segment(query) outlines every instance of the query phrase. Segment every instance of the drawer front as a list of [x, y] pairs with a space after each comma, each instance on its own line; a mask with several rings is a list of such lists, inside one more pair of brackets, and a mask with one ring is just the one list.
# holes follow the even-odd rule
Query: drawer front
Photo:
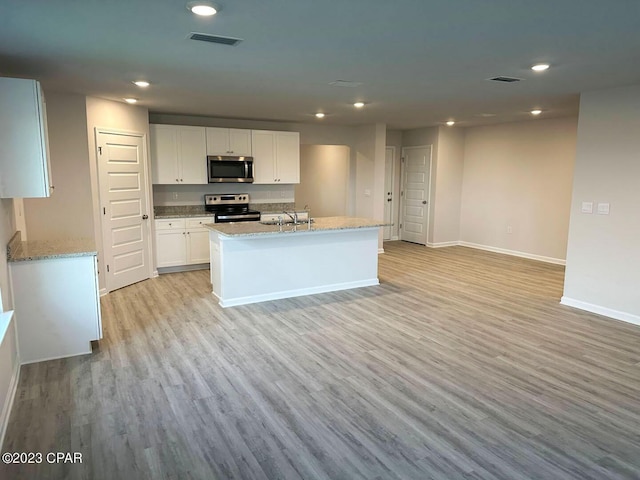
[[184, 218], [176, 218], [174, 219], [167, 219], [155, 220], [155, 224], [156, 230], [184, 230], [186, 226], [186, 222]]
[[204, 228], [203, 225], [209, 223], [215, 223], [214, 217], [195, 217], [191, 218], [186, 218], [186, 228], [189, 229], [200, 228]]

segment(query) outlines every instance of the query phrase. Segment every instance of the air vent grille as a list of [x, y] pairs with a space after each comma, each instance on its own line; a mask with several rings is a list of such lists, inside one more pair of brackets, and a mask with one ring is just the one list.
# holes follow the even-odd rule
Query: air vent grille
[[242, 39], [231, 37], [227, 37], [207, 34], [191, 32], [188, 37], [189, 39], [211, 43], [231, 46], [235, 46], [242, 42]]
[[339, 87], [354, 88], [363, 85], [363, 83], [361, 82], [345, 80], [337, 80], [329, 83], [329, 85]]
[[489, 79], [487, 80], [493, 81], [507, 83], [512, 83], [521, 81], [523, 79], [512, 77], [502, 76], [498, 76]]

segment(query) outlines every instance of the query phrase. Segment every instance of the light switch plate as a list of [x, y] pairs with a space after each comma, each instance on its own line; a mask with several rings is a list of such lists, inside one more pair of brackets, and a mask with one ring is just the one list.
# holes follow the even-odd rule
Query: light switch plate
[[610, 204], [608, 203], [598, 203], [597, 206], [597, 213], [601, 215], [608, 215], [610, 211]]
[[582, 213], [591, 214], [593, 213], [593, 202], [582, 202], [581, 207], [581, 211]]

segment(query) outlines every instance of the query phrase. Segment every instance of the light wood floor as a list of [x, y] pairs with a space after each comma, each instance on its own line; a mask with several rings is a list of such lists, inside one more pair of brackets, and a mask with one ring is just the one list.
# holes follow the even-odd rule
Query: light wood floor
[[169, 274], [116, 291], [102, 299], [104, 338], [93, 355], [24, 366], [4, 447], [4, 451], [77, 451], [83, 454], [82, 465], [0, 466], [1, 479], [214, 479], [594, 479], [640, 479], [640, 328], [560, 306], [564, 268], [460, 247], [435, 250], [393, 241], [380, 258], [380, 286], [225, 309], [221, 309], [209, 292], [208, 271]]

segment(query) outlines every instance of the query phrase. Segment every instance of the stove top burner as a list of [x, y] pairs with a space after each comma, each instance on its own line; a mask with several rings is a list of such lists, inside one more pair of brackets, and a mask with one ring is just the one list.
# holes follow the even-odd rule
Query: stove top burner
[[260, 218], [260, 212], [249, 209], [249, 194], [207, 194], [205, 197], [205, 210], [214, 213], [216, 223], [246, 221], [258, 221]]

